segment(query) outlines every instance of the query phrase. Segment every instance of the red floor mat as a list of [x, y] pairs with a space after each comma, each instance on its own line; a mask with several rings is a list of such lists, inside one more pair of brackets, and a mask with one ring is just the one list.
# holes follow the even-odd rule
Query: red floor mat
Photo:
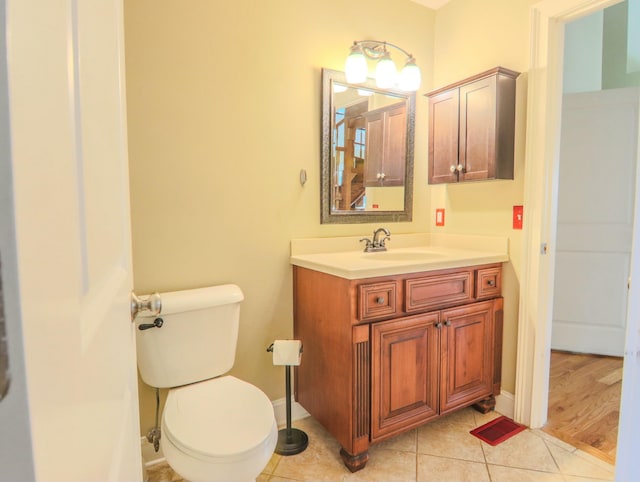
[[473, 435], [493, 446], [497, 445], [522, 431], [526, 429], [525, 426], [517, 423], [505, 416], [501, 416], [469, 432]]

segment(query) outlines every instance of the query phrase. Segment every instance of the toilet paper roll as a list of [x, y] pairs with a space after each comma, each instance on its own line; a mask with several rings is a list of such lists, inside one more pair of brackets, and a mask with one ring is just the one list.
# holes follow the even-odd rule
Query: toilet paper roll
[[302, 346], [302, 342], [298, 340], [275, 340], [273, 344], [273, 364], [278, 365], [299, 366], [301, 361]]

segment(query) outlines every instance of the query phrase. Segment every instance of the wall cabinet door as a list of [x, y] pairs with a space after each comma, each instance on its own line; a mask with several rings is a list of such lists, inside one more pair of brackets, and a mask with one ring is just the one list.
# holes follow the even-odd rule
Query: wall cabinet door
[[390, 106], [366, 113], [366, 138], [367, 145], [366, 149], [367, 157], [365, 165], [365, 183], [366, 187], [375, 186], [404, 186], [404, 181], [406, 162], [406, 104], [397, 105]]
[[375, 441], [395, 433], [399, 433], [412, 426], [418, 425], [438, 415], [438, 356], [441, 330], [436, 326], [439, 321], [439, 312], [391, 321], [372, 324], [372, 399], [371, 441]]
[[442, 316], [443, 327], [441, 345], [440, 400], [440, 413], [442, 414], [466, 404], [472, 400], [492, 393], [493, 389], [494, 325], [494, 303], [489, 301], [443, 311]]
[[456, 89], [438, 94], [430, 99], [429, 130], [429, 183], [435, 184], [440, 183], [449, 183], [457, 181], [458, 150], [458, 132], [459, 98], [458, 90]]
[[515, 80], [519, 73], [498, 67], [472, 77], [429, 93], [430, 114], [429, 121], [429, 184], [492, 179], [513, 179], [515, 118]]

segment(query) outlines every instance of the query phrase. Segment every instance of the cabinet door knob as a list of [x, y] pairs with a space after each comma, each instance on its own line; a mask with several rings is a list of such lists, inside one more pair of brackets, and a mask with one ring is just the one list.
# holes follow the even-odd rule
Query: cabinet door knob
[[456, 167], [455, 165], [451, 165], [450, 167], [450, 171], [451, 173], [455, 173], [456, 171]]
[[487, 281], [488, 286], [493, 287], [497, 284], [496, 283], [495, 280], [491, 279]]
[[385, 302], [385, 298], [380, 296], [375, 298], [375, 302], [380, 305], [384, 304]]
[[456, 169], [458, 172], [462, 172], [463, 170], [463, 168], [462, 164], [458, 164], [456, 167]]
[[443, 325], [443, 323], [442, 322], [438, 322], [434, 324], [435, 328], [440, 329]]
[[447, 327], [452, 325], [451, 321], [450, 320], [446, 320], [444, 323], [445, 327], [446, 325]]

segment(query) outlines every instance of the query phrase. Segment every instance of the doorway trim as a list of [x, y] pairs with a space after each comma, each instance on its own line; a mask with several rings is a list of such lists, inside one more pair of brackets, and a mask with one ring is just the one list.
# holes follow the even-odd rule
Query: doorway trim
[[533, 428], [539, 428], [546, 422], [548, 405], [548, 384], [550, 364], [551, 326], [553, 301], [557, 212], [563, 55], [564, 45], [564, 24], [568, 22], [615, 4], [622, 0], [543, 0], [531, 7], [530, 18], [530, 60], [527, 105], [524, 202], [528, 210], [525, 218], [524, 257], [520, 290], [514, 418]]

